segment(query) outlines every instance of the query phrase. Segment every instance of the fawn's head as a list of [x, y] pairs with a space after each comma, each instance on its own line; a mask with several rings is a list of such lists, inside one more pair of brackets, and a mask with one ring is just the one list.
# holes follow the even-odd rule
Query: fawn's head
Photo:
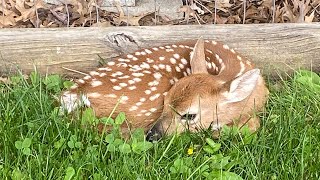
[[[227, 74], [213, 75], [209, 74], [206, 67], [205, 57], [204, 53], [203, 40], [199, 39], [190, 58], [191, 63], [192, 74], [179, 80], [170, 90], [165, 98], [163, 113], [153, 128], [149, 132], [148, 139], [157, 139], [165, 133], [181, 132], [187, 128], [192, 131], [211, 127], [216, 130], [225, 125], [243, 125], [245, 121], [250, 119], [255, 110], [261, 109], [265, 103], [268, 91], [260, 74], [260, 70], [251, 68], [236, 77], [223, 77]], [[259, 119], [254, 117], [249, 124], [249, 128], [254, 131], [259, 127]]]

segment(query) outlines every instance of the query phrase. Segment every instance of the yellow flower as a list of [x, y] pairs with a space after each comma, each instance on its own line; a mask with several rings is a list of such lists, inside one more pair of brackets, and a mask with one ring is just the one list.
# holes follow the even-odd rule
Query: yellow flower
[[187, 153], [188, 155], [192, 155], [194, 152], [194, 151], [193, 147], [189, 147]]

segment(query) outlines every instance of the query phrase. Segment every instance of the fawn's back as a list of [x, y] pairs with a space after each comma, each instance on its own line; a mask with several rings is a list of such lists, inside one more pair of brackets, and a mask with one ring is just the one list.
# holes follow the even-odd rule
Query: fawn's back
[[[103, 67], [99, 68], [95, 71], [91, 71], [89, 75], [78, 80], [76, 85], [72, 87], [69, 91], [64, 92], [61, 98], [63, 110], [64, 109], [70, 112], [82, 104], [92, 107], [98, 117], [108, 116], [117, 105], [115, 115], [121, 111], [126, 113], [129, 127], [137, 128], [136, 127], [149, 128], [161, 116], [163, 121], [163, 114], [177, 113], [172, 109], [183, 105], [185, 110], [190, 106], [190, 98], [194, 99], [193, 95], [204, 93], [208, 94], [206, 88], [211, 84], [216, 84], [214, 91], [228, 87], [230, 89], [230, 82], [244, 75], [249, 71], [254, 71], [257, 76], [261, 77], [250, 62], [238, 54], [227, 46], [215, 41], [203, 41], [201, 38], [199, 41], [187, 41], [170, 45], [143, 49], [119, 58], [109, 62]], [[202, 44], [201, 48], [203, 55], [199, 55], [198, 47], [192, 52], [196, 43], [199, 44], [200, 40]], [[177, 82], [181, 80], [188, 87], [177, 88]], [[167, 116], [165, 122], [168, 122], [176, 116]], [[206, 78], [197, 79], [198, 76], [206, 76]], [[261, 86], [265, 87], [263, 81]], [[170, 90], [168, 97], [166, 97], [169, 90]], [[267, 92], [262, 92], [263, 96]], [[187, 94], [186, 89], [190, 91]]]

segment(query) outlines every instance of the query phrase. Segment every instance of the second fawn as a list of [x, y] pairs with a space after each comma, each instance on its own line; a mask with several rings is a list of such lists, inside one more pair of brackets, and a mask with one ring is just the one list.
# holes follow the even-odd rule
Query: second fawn
[[217, 128], [223, 125], [241, 125], [247, 122], [251, 130], [256, 130], [259, 126], [259, 119], [252, 116], [255, 110], [261, 109], [266, 101], [268, 91], [258, 69], [254, 69], [253, 64], [227, 46], [215, 41], [204, 41], [201, 37], [198, 41], [187, 41], [170, 45], [143, 49], [121, 57], [113, 61], [108, 62], [106, 66], [97, 69], [81, 79], [68, 91], [64, 92], [61, 97], [61, 108], [69, 113], [81, 105], [92, 107], [98, 117], [108, 116], [117, 104], [114, 116], [121, 112], [125, 112], [127, 116], [127, 121], [121, 129], [138, 128], [149, 129], [157, 121], [150, 132], [149, 136], [166, 132], [171, 133], [176, 130], [182, 131], [188, 123], [192, 130], [201, 127], [207, 128], [212, 125]]

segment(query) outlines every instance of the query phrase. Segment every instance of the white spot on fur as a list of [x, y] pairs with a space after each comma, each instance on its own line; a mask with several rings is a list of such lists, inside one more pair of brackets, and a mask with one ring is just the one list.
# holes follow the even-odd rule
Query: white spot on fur
[[127, 85], [126, 83], [119, 83], [119, 86], [124, 87], [128, 86]]
[[146, 98], [140, 98], [139, 102], [140, 101], [141, 102], [145, 102], [146, 100]]
[[78, 88], [78, 84], [73, 84], [70, 88], [70, 89], [74, 89]]
[[142, 50], [141, 55], [145, 56], [146, 54], [147, 53], [143, 51]]
[[149, 86], [155, 86], [159, 85], [159, 81], [154, 80], [154, 81], [149, 82], [148, 85]]
[[167, 65], [166, 66], [166, 70], [167, 72], [171, 72], [172, 71], [171, 66]]
[[166, 49], [166, 52], [173, 52], [175, 50], [171, 49]]
[[134, 56], [130, 54], [129, 55], [128, 53], [127, 58], [133, 58]]
[[151, 74], [151, 71], [144, 70], [143, 73], [147, 74]]
[[159, 79], [161, 79], [162, 75], [158, 72], [157, 72], [153, 74], [154, 78]]
[[140, 82], [141, 80], [141, 78], [134, 78], [132, 79], [136, 82]]
[[130, 60], [128, 59], [119, 58], [118, 61], [121, 62], [130, 62]]
[[152, 66], [155, 70], [159, 70], [159, 66], [158, 65], [154, 65]]
[[152, 91], [156, 91], [157, 89], [157, 87], [151, 87], [150, 90]]
[[116, 90], [120, 90], [123, 89], [119, 86], [113, 86], [113, 89]]
[[150, 69], [150, 65], [144, 62], [141, 62], [143, 63], [139, 66], [142, 68], [146, 69]]
[[148, 50], [150, 49], [145, 49], [145, 52], [149, 54], [152, 54], [152, 51]]
[[153, 113], [148, 112], [144, 114], [146, 115], [144, 116], [149, 116]]
[[180, 63], [177, 65], [181, 68], [179, 69], [183, 69], [184, 67], [184, 65]]
[[99, 71], [112, 71], [112, 69], [108, 67], [104, 67], [102, 68], [98, 68]]
[[104, 84], [100, 81], [94, 81], [91, 83], [92, 87], [96, 87], [101, 85]]
[[189, 76], [191, 73], [191, 69], [189, 68], [187, 68], [186, 71]]
[[139, 108], [137, 106], [134, 106], [130, 107], [129, 111], [135, 111]]
[[115, 62], [111, 61], [110, 61], [106, 64], [110, 66], [116, 65], [115, 64]]
[[103, 77], [107, 75], [108, 74], [104, 73], [102, 73], [98, 76]]
[[207, 67], [210, 69], [212, 68], [212, 66], [210, 62], [206, 62]]
[[138, 102], [137, 101], [136, 106], [140, 106], [144, 103], [141, 102]]
[[82, 79], [87, 80], [91, 79], [91, 76], [86, 76]]
[[142, 54], [139, 52], [135, 52], [135, 55], [140, 56]]
[[110, 79], [110, 81], [114, 83], [115, 82], [117, 82], [117, 79]]
[[173, 54], [173, 56], [175, 59], [179, 59], [180, 57], [180, 55], [178, 54]]
[[114, 94], [108, 94], [104, 96], [107, 96], [105, 97], [115, 98], [118, 96]]
[[137, 88], [136, 86], [132, 86], [128, 87], [129, 90], [133, 90]]
[[151, 95], [151, 90], [145, 90], [145, 94], [149, 95], [150, 93]]
[[215, 69], [216, 67], [215, 63], [213, 62], [211, 62], [212, 68]]
[[155, 60], [148, 58], [146, 59], [148, 64], [149, 62], [150, 64], [155, 62], [153, 61]]
[[172, 47], [168, 45], [166, 45], [166, 46], [164, 47], [168, 49]]
[[121, 100], [125, 100], [125, 101], [129, 100], [128, 96], [121, 96]]
[[188, 63], [188, 62], [185, 58], [181, 58], [181, 60], [182, 64], [187, 65]]
[[172, 58], [170, 58], [170, 62], [173, 64], [177, 63], [176, 62], [176, 59]]
[[82, 79], [80, 79], [79, 78], [78, 83], [83, 84], [86, 82]]
[[172, 46], [173, 48], [177, 48], [178, 46], [174, 44]]
[[219, 74], [223, 71], [224, 71], [225, 67], [225, 64], [223, 63], [221, 63], [221, 68]]
[[146, 110], [141, 110], [140, 112], [142, 113], [146, 113], [148, 111]]
[[132, 76], [139, 77], [141, 77], [145, 75], [142, 73], [132, 73]]
[[165, 69], [165, 65], [164, 64], [160, 64], [158, 65], [160, 69]]
[[172, 86], [175, 82], [173, 79], [170, 79], [170, 83]]
[[116, 72], [110, 75], [113, 77], [119, 76], [123, 75], [123, 73], [119, 71]]
[[181, 69], [177, 66], [175, 66], [175, 70], [178, 72], [181, 72]]
[[152, 48], [154, 51], [158, 51], [159, 49], [156, 47]]
[[133, 57], [132, 59], [133, 61], [137, 61], [139, 59], [137, 57]]
[[133, 80], [129, 80], [128, 83], [130, 84], [134, 84], [136, 82]]
[[178, 78], [177, 77], [173, 77], [173, 79], [176, 83], [178, 80]]
[[98, 75], [101, 74], [95, 71], [91, 71], [89, 74], [92, 76]]
[[118, 77], [118, 79], [127, 79], [131, 77], [127, 75], [123, 76]]
[[242, 57], [238, 55], [237, 54], [237, 59], [240, 61], [242, 61]]
[[230, 49], [228, 45], [224, 44], [223, 47], [224, 49], [229, 50]]
[[189, 75], [184, 71], [183, 74], [185, 77]]
[[165, 92], [164, 91], [163, 96], [166, 96], [168, 93], [169, 92]]
[[217, 45], [217, 42], [216, 41], [212, 41], [211, 42], [213, 45]]
[[213, 54], [213, 52], [211, 50], [207, 49], [205, 49], [208, 53]]
[[149, 98], [150, 101], [153, 101], [160, 97], [160, 94], [158, 93], [154, 95]]
[[161, 61], [165, 60], [165, 57], [161, 56], [159, 58], [160, 62]]
[[166, 48], [162, 46], [158, 47], [161, 49], [165, 49]]
[[236, 53], [234, 49], [229, 50], [234, 54]]
[[180, 48], [185, 48], [185, 46], [183, 45], [179, 45]]
[[154, 112], [158, 110], [155, 108], [150, 108], [149, 110], [150, 112]]

